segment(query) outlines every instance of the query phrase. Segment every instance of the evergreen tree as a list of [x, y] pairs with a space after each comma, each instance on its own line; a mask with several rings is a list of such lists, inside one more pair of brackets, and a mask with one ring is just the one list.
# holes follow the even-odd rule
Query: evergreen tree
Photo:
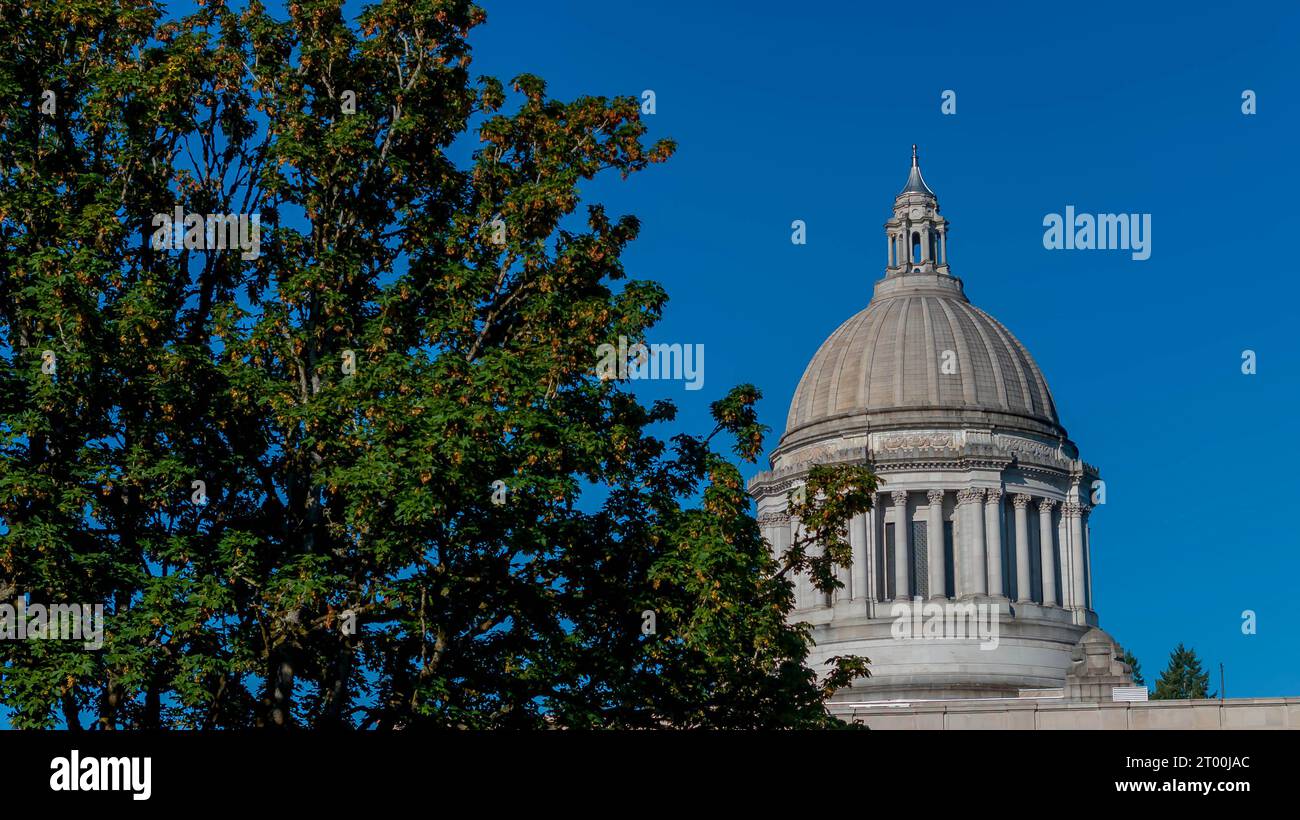
[[1186, 648], [1181, 642], [1171, 654], [1169, 664], [1156, 683], [1155, 691], [1152, 695], [1152, 699], [1200, 699], [1217, 697], [1214, 693], [1208, 693], [1208, 673], [1201, 670], [1201, 664], [1194, 651]]
[[1135, 685], [1145, 685], [1145, 681], [1140, 668], [1140, 664], [1137, 658], [1133, 655], [1131, 651], [1125, 650], [1123, 655], [1121, 661], [1127, 664], [1131, 669], [1133, 681]]
[[[846, 522], [869, 506], [876, 479], [863, 469], [818, 469], [792, 507], [810, 534], [776, 557], [761, 536], [736, 463], [763, 452], [755, 388], [739, 386], [714, 404], [711, 434], [656, 437], [676, 416], [671, 402], [642, 406], [621, 379], [597, 377], [600, 345], [645, 339], [667, 302], [657, 283], [628, 279], [620, 259], [639, 222], [581, 201], [579, 186], [609, 171], [625, 177], [671, 157], [671, 141], [648, 144], [634, 97], [551, 99], [537, 76], [471, 79], [469, 35], [485, 14], [467, 0], [382, 0], [348, 22], [338, 0], [298, 0], [279, 21], [255, 0], [242, 10], [211, 0], [185, 19], [165, 21], [153, 0], [33, 0], [0, 6], [0, 442], [0, 601], [104, 603], [108, 621], [102, 651], [70, 641], [0, 641], [0, 697], [20, 727], [266, 727], [827, 726], [827, 695], [865, 672], [865, 658], [837, 658], [828, 670], [807, 669], [808, 628], [787, 623], [796, 571], [829, 590], [847, 559]], [[157, 218], [182, 214], [259, 216], [259, 252], [189, 246], [169, 250]]]

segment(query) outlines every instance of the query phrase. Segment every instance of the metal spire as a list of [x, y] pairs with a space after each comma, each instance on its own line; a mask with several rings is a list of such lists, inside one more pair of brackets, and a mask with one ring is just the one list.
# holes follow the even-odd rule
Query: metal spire
[[900, 196], [904, 194], [913, 193], [922, 194], [937, 198], [937, 196], [928, 186], [923, 179], [919, 165], [917, 150], [917, 145], [913, 143], [912, 150], [912, 164], [908, 180], [904, 189], [900, 192]]

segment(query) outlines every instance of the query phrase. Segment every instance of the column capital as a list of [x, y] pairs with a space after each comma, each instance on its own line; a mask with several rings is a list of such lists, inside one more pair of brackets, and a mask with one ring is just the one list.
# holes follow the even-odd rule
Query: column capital
[[1062, 514], [1069, 518], [1081, 517], [1086, 506], [1075, 502], [1066, 502], [1062, 504]]
[[927, 492], [927, 499], [932, 504], [941, 504], [945, 495], [945, 491], [941, 489], [932, 489]]
[[992, 488], [987, 490], [986, 491], [986, 500], [992, 504], [997, 504], [1001, 499], [1004, 493], [1002, 489], [998, 488]]
[[1049, 512], [1056, 506], [1057, 502], [1056, 500], [1049, 498], [1043, 498], [1038, 501], [1039, 508], [1041, 512]]
[[964, 504], [983, 501], [985, 497], [985, 488], [966, 488], [958, 491], [957, 495], [959, 504]]
[[1032, 500], [1031, 495], [1020, 493], [1016, 493], [1012, 498], [1013, 504], [1015, 508], [1020, 509], [1027, 508]]
[[891, 499], [896, 506], [902, 506], [906, 504], [908, 495], [907, 491], [899, 490], [891, 491]]
[[757, 518], [758, 525], [783, 525], [789, 523], [790, 517], [787, 513], [765, 513]]

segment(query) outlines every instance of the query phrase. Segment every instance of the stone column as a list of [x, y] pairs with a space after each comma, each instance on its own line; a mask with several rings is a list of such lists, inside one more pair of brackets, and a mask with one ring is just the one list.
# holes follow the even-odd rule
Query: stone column
[[962, 596], [987, 594], [987, 575], [984, 532], [984, 501], [985, 491], [981, 488], [968, 488], [958, 492], [958, 499], [962, 516], [963, 532], [962, 545], [963, 587]]
[[850, 539], [852, 551], [851, 576], [851, 597], [854, 602], [864, 601], [868, 596], [869, 563], [868, 562], [867, 513], [860, 513], [853, 518], [850, 525]]
[[[1069, 546], [1068, 518], [1062, 513], [1057, 515], [1056, 528], [1056, 557], [1059, 577], [1057, 585], [1057, 591], [1061, 606], [1068, 609], [1073, 606], [1072, 596], [1073, 586], [1069, 573], [1069, 566], [1071, 562], [1071, 554]], [[1065, 503], [1060, 501], [1059, 507]]]
[[927, 494], [929, 505], [927, 513], [927, 524], [929, 587], [930, 598], [946, 597], [946, 568], [944, 558], [943, 503], [945, 492], [940, 489], [931, 489]]
[[922, 227], [921, 236], [921, 263], [931, 262], [930, 255], [930, 237], [928, 225]]
[[784, 551], [782, 544], [782, 532], [788, 524], [788, 517], [782, 513], [765, 513], [758, 518], [758, 522], [762, 527], [765, 538], [769, 546], [773, 559], [779, 561]]
[[1016, 536], [1017, 601], [1029, 603], [1032, 599], [1030, 540], [1027, 508], [1031, 500], [1028, 494], [1016, 494], [1013, 498]]
[[940, 231], [941, 253], [941, 264], [947, 266], [946, 253], [946, 227]]
[[[794, 585], [795, 609], [800, 610], [808, 606], [806, 589], [807, 585], [807, 577], [805, 572], [801, 570], [794, 574]], [[789, 529], [790, 539], [786, 546], [788, 551], [800, 537], [801, 528], [799, 519], [791, 515]]]
[[907, 491], [894, 491], [891, 495], [895, 512], [894, 572], [895, 584], [895, 600], [908, 600], [908, 526]]
[[887, 232], [887, 267], [893, 267], [893, 238]]
[[884, 554], [882, 529], [881, 525], [883, 513], [881, 506], [881, 493], [872, 493], [872, 507], [868, 514], [868, 525], [869, 547], [871, 558], [871, 574], [869, 582], [871, 586], [872, 599], [876, 601], [886, 600], [884, 581], [884, 573], [887, 565]]
[[1082, 513], [1082, 524], [1084, 543], [1085, 574], [1087, 581], [1086, 591], [1087, 591], [1086, 605], [1088, 609], [1092, 609], [1091, 563], [1090, 538], [1090, 531], [1089, 518], [1092, 507], [1088, 505], [1084, 505]]
[[849, 601], [852, 593], [852, 563], [848, 565], [841, 565], [835, 568], [835, 576], [842, 586], [834, 590], [829, 595], [832, 603], [845, 602]]
[[[875, 602], [879, 600], [876, 584], [876, 578], [878, 558], [876, 552], [877, 548], [876, 521], [879, 494], [872, 493], [872, 508], [862, 515], [863, 552], [865, 557], [865, 565], [862, 575], [863, 584], [861, 596], [865, 599], [864, 613], [870, 617], [875, 617]], [[855, 596], [858, 595], [855, 587]]]
[[1058, 559], [1060, 567], [1060, 587], [1058, 591], [1062, 606], [1067, 609], [1075, 609], [1074, 558], [1071, 524], [1072, 520], [1072, 503], [1064, 500], [1060, 505], [1060, 510], [1057, 526]]
[[988, 490], [986, 495], [987, 503], [985, 507], [985, 527], [987, 543], [987, 570], [988, 592], [991, 596], [1004, 597], [1002, 561], [1002, 502], [1003, 490], [994, 488]]
[[1084, 559], [1083, 533], [1082, 529], [1083, 505], [1076, 503], [1068, 503], [1063, 506], [1063, 513], [1068, 517], [1071, 543], [1071, 561], [1072, 605], [1078, 609], [1086, 609], [1086, 581]]
[[1054, 529], [1052, 525], [1052, 510], [1057, 501], [1046, 498], [1039, 500], [1040, 546], [1043, 602], [1043, 606], [1054, 606], [1058, 605], [1055, 579], [1055, 564]]

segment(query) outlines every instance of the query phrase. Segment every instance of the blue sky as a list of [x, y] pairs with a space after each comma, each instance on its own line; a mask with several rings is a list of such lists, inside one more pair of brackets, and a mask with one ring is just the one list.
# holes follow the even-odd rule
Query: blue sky
[[[822, 340], [866, 303], [884, 265], [883, 223], [906, 177], [912, 142], [919, 143], [924, 172], [952, 226], [948, 258], [973, 302], [999, 318], [1025, 343], [1047, 376], [1066, 428], [1107, 482], [1107, 504], [1093, 513], [1094, 591], [1102, 626], [1138, 656], [1151, 683], [1179, 640], [1196, 649], [1218, 689], [1218, 663], [1225, 663], [1229, 697], [1300, 695], [1300, 608], [1290, 590], [1300, 565], [1293, 414], [1300, 392], [1295, 307], [1300, 291], [1288, 240], [1292, 190], [1297, 189], [1294, 41], [1300, 10], [1274, 3], [1251, 6], [1250, 14], [1169, 4], [1025, 4], [995, 9], [987, 4], [874, 4], [521, 2], [486, 2], [489, 22], [474, 34], [475, 70], [507, 78], [525, 70], [545, 78], [554, 97], [656, 93], [652, 133], [679, 141], [676, 158], [630, 180], [588, 185], [584, 193], [643, 220], [642, 236], [625, 257], [632, 276], [662, 281], [672, 298], [653, 341], [702, 343], [706, 351], [705, 389], [691, 393], [672, 383], [636, 382], [638, 394], [677, 398], [686, 429], [707, 430], [707, 405], [734, 383], [753, 382], [766, 393], [760, 410], [776, 444], [797, 379]], [[1138, 262], [1122, 251], [1046, 251], [1043, 217], [1071, 205], [1081, 212], [1151, 213], [1152, 257]], [[790, 222], [807, 222], [808, 245], [791, 245]], [[1240, 373], [1245, 348], [1259, 356], [1256, 376]], [[957, 114], [939, 112], [944, 89], [957, 93]], [[1242, 611], [1258, 616], [1258, 635], [1242, 635]], [[1240, 111], [1245, 88], [1257, 94], [1256, 116]]]

